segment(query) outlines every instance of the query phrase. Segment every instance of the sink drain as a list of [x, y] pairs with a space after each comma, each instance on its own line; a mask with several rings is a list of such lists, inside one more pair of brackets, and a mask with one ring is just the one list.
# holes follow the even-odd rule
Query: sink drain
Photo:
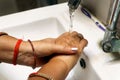
[[86, 67], [86, 63], [84, 59], [82, 57], [80, 60], [80, 65], [84, 70]]

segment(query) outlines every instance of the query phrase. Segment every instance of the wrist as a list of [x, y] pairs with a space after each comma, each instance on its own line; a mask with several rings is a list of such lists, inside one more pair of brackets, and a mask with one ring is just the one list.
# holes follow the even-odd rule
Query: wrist
[[34, 62], [34, 58], [32, 49], [30, 43], [27, 41], [23, 41], [20, 46], [19, 49], [19, 53], [17, 61], [18, 64], [29, 66], [33, 66]]
[[52, 62], [53, 62], [58, 65], [59, 63], [59, 67], [61, 67], [65, 69], [67, 74], [68, 71], [69, 73], [69, 68], [67, 64], [62, 60], [57, 58], [53, 58], [49, 61]]
[[68, 73], [69, 72], [66, 64], [60, 60], [58, 59], [54, 59], [56, 60], [51, 60], [41, 68], [38, 72], [39, 73], [43, 73], [50, 76], [51, 77], [55, 80], [64, 80], [66, 77]]
[[27, 41], [23, 41], [21, 44], [20, 49], [19, 47], [19, 52], [22, 53], [32, 53], [32, 49], [30, 43]]

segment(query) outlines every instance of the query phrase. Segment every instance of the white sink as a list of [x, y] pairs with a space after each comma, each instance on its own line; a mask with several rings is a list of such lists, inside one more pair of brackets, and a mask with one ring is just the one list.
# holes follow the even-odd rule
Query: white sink
[[[102, 80], [100, 78], [95, 71], [91, 65], [89, 60], [87, 56], [83, 53], [75, 66], [71, 71], [68, 76], [66, 80]], [[80, 60], [81, 62], [81, 59], [83, 59], [85, 63], [85, 65], [87, 67], [81, 67], [84, 66], [84, 65], [83, 61], [81, 66]]]
[[[65, 30], [60, 22], [55, 18], [49, 18], [47, 19], [42, 20], [38, 21], [35, 21], [31, 23], [19, 25], [20, 26], [15, 26], [8, 28], [3, 29], [1, 30], [8, 33], [8, 34], [18, 38], [22, 38], [26, 40], [29, 39], [34, 40], [38, 40], [46, 38], [54, 38], [58, 36], [64, 32], [65, 32]], [[30, 67], [22, 66], [18, 66], [20, 65], [15, 66], [8, 64], [0, 64], [0, 80], [27, 80], [28, 75], [32, 72], [34, 72], [34, 69], [33, 71]]]
[[35, 40], [39, 39], [38, 40], [40, 39], [52, 37], [56, 37], [64, 32], [65, 32], [64, 26], [57, 20], [57, 18], [50, 17], [52, 18], [42, 19], [44, 20], [35, 21], [30, 23], [24, 24], [18, 26], [14, 26], [9, 28], [2, 29], [2, 31], [7, 32], [9, 34], [18, 38], [22, 38], [27, 40], [28, 39]]
[[[29, 39], [34, 40], [45, 39], [43, 38], [53, 37], [53, 38], [57, 37], [61, 34], [66, 31], [64, 28], [64, 26], [62, 24], [57, 18], [51, 17], [52, 18], [47, 18], [42, 20], [36, 21], [30, 23], [24, 24], [17, 26], [15, 26], [11, 27], [2, 29], [0, 30], [8, 33], [8, 34], [18, 38], [22, 38], [26, 40]], [[9, 64], [4, 63], [0, 64], [0, 79], [3, 80], [27, 80], [28, 75], [33, 72], [38, 70], [40, 68], [38, 68], [34, 70], [32, 70], [32, 68], [24, 66], [19, 66], [21, 65], [14, 66], [10, 64]], [[71, 71], [66, 80], [100, 80], [99, 78], [91, 66], [88, 59], [85, 55], [80, 56], [85, 59], [86, 64], [86, 68], [84, 69], [81, 68], [79, 61], [78, 62], [74, 69]]]

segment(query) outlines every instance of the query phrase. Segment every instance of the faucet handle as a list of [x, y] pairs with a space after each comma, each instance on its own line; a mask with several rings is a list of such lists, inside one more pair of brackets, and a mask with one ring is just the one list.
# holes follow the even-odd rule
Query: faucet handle
[[81, 1], [82, 0], [68, 0], [68, 4], [69, 8], [73, 10], [77, 9]]

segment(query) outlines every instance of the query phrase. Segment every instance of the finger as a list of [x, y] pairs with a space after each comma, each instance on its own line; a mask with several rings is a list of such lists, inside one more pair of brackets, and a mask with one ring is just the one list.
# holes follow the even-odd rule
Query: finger
[[83, 39], [80, 41], [79, 50], [78, 52], [81, 53], [83, 51], [84, 47], [86, 47], [88, 43], [89, 42], [85, 39]]
[[72, 35], [75, 39], [79, 39], [79, 40], [83, 39], [83, 35], [81, 33], [77, 33], [75, 30], [73, 33], [72, 31]]
[[72, 48], [68, 46], [55, 45], [54, 46], [52, 50], [53, 53], [62, 54], [73, 54], [77, 52], [77, 49], [76, 48]]
[[77, 36], [79, 34], [75, 31], [74, 31], [70, 34], [73, 36]]
[[80, 33], [78, 33], [78, 37], [81, 39], [83, 39], [84, 38], [82, 34]]

